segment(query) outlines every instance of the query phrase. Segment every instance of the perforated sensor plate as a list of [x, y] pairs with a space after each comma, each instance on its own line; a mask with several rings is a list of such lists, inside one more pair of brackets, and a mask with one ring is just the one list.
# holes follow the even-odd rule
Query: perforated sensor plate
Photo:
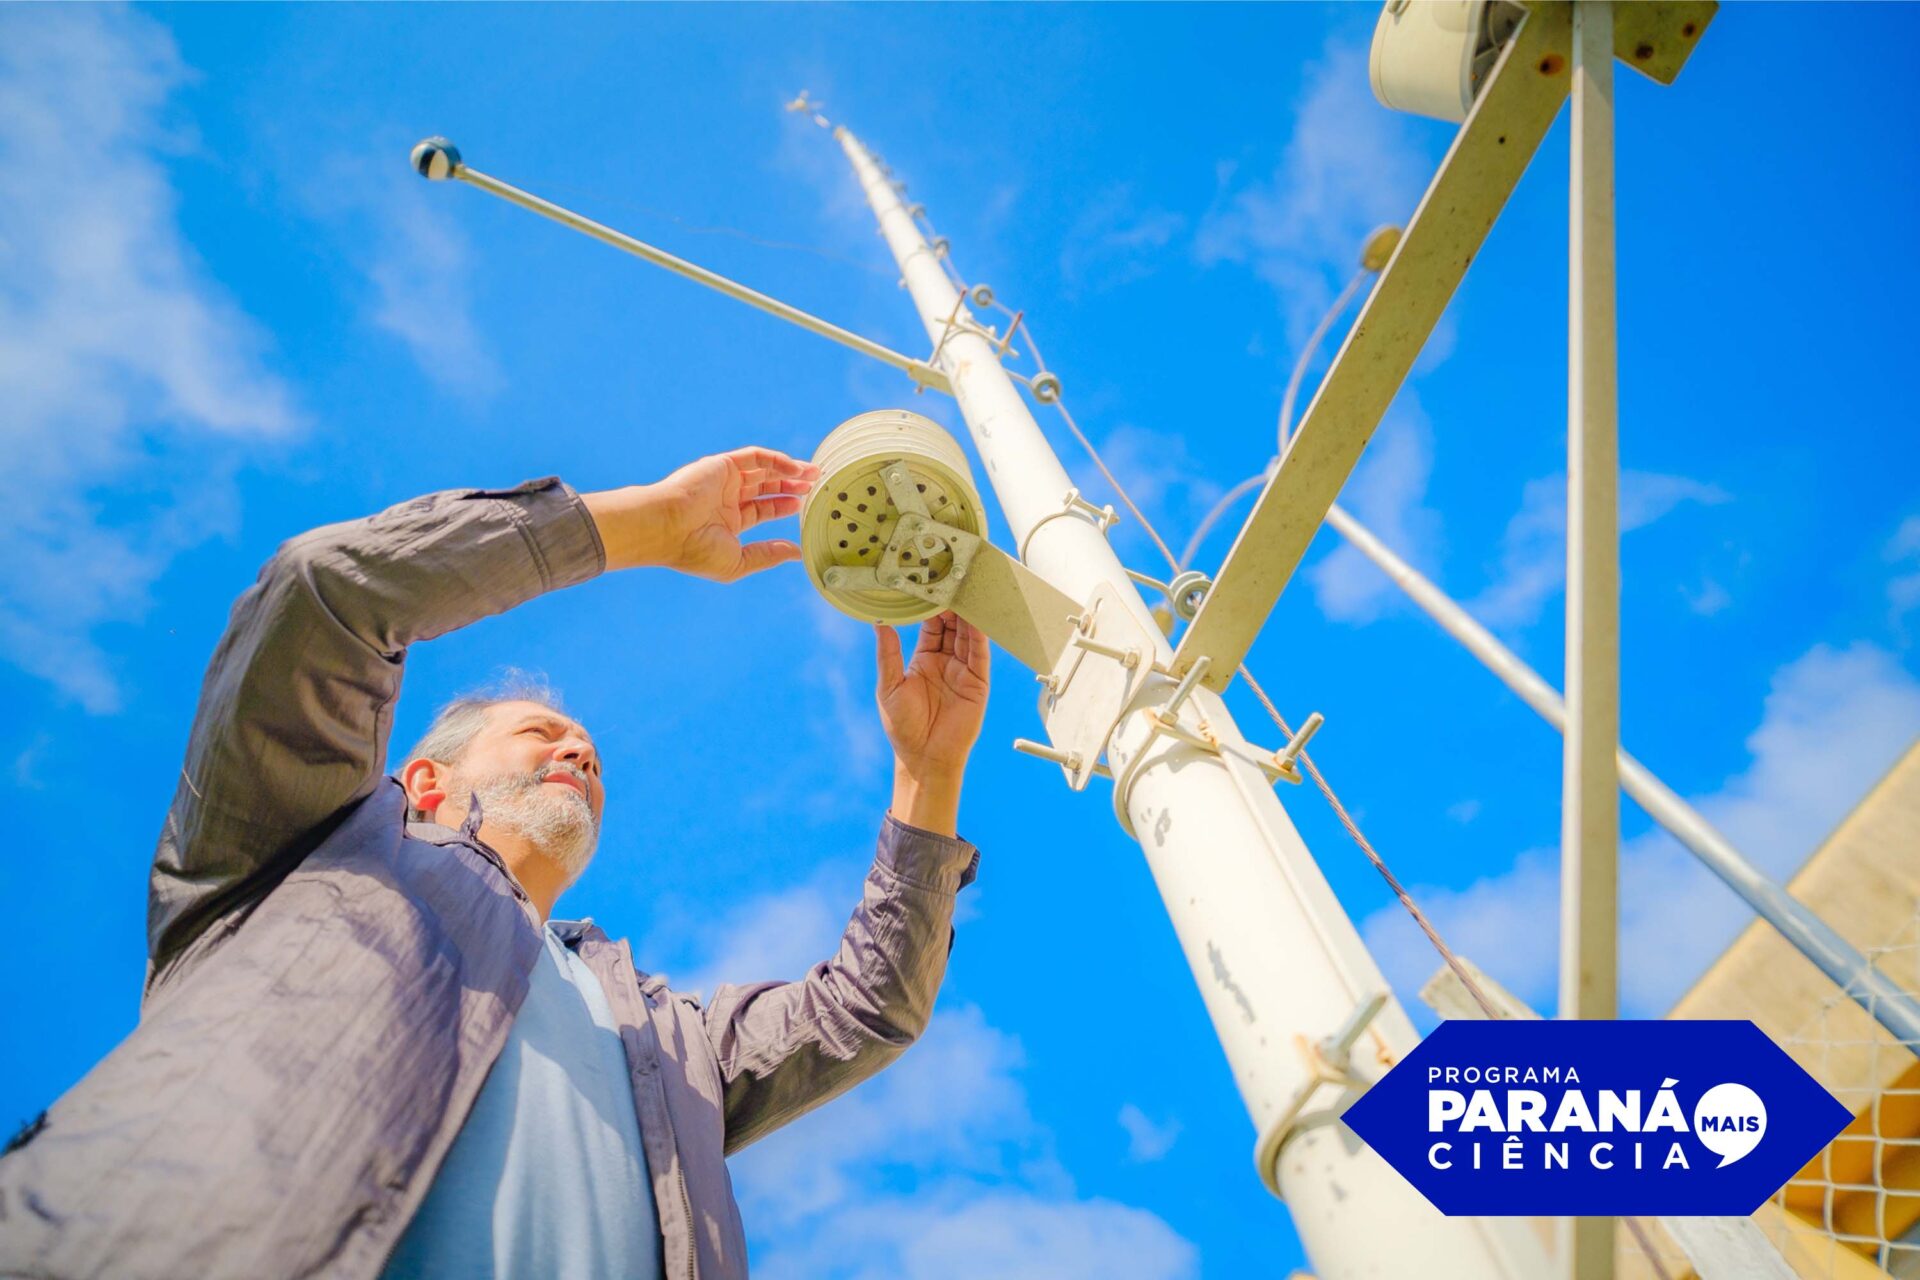
[[[809, 527], [802, 531], [810, 571], [817, 580], [827, 567], [839, 566], [877, 569], [901, 515], [881, 476], [882, 469], [898, 459], [866, 459], [825, 479], [807, 513]], [[909, 473], [931, 519], [975, 533], [981, 528], [979, 513], [963, 490], [908, 460]], [[935, 611], [927, 602], [891, 589], [832, 591], [830, 598], [847, 610], [876, 621], [915, 621]], [[897, 564], [912, 581], [928, 584], [940, 582], [952, 568], [952, 553], [939, 543], [930, 551], [915, 543], [895, 553]]]

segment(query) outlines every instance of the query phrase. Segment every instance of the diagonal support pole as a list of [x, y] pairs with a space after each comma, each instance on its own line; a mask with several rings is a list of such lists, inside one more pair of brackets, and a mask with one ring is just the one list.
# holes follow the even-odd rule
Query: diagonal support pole
[[[1920, 1002], [1871, 964], [1863, 954], [1817, 914], [1758, 869], [1721, 832], [1632, 755], [1621, 748], [1616, 757], [1621, 789], [1854, 1002], [1899, 1042], [1920, 1049]], [[1448, 595], [1387, 546], [1350, 513], [1336, 504], [1328, 513], [1328, 524], [1387, 575], [1406, 595], [1554, 729], [1567, 732], [1567, 707], [1559, 692]]]
[[1505, 50], [1308, 409], [1284, 459], [1240, 532], [1200, 612], [1177, 646], [1172, 671], [1182, 676], [1203, 653], [1211, 659], [1205, 685], [1223, 690], [1245, 657], [1434, 327], [1559, 110], [1570, 82], [1566, 62], [1569, 16], [1565, 4], [1541, 4], [1531, 11]]

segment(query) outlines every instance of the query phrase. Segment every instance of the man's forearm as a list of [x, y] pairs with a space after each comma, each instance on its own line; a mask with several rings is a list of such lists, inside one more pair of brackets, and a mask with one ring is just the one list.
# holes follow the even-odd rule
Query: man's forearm
[[900, 822], [937, 834], [949, 836], [957, 836], [957, 823], [963, 771], [944, 768], [913, 770], [896, 760], [894, 786], [890, 812]]

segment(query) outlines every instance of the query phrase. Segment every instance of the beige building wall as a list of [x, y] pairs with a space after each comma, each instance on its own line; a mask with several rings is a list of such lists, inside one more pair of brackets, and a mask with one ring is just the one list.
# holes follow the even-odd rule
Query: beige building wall
[[[1749, 1018], [1857, 1115], [1855, 1123], [1807, 1166], [1785, 1193], [1785, 1213], [1776, 1201], [1756, 1216], [1803, 1277], [1842, 1280], [1886, 1274], [1863, 1256], [1832, 1243], [1829, 1226], [1845, 1234], [1897, 1238], [1920, 1221], [1920, 1147], [1887, 1147], [1881, 1139], [1920, 1139], [1920, 1063], [1769, 926], [1755, 920], [1674, 1007], [1669, 1017], [1690, 1019]], [[1789, 891], [1863, 952], [1902, 946], [1887, 974], [1914, 991], [1920, 986], [1920, 742], [1915, 743], [1806, 862], [1788, 885]], [[1652, 1280], [1656, 1274], [1622, 1232], [1619, 1274], [1622, 1280]], [[1882, 1208], [1873, 1187], [1888, 1191]]]

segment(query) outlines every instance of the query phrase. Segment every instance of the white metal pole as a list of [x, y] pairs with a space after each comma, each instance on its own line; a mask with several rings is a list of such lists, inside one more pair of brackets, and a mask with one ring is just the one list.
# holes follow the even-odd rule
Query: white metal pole
[[[1560, 1014], [1564, 1018], [1609, 1019], [1617, 1015], [1617, 944], [1619, 619], [1612, 7], [1609, 0], [1577, 0], [1573, 7], [1571, 146], [1566, 654], [1567, 726], [1564, 738]], [[1563, 1219], [1561, 1259], [1573, 1280], [1610, 1280], [1614, 1273], [1614, 1222], [1608, 1218]]]
[[[1863, 955], [1815, 913], [1755, 867], [1710, 822], [1628, 752], [1620, 748], [1616, 758], [1622, 790], [1681, 843], [1841, 989], [1901, 1042], [1920, 1047], [1920, 1006], [1912, 996], [1870, 965]], [[1385, 573], [1412, 600], [1556, 730], [1566, 731], [1566, 705], [1556, 690], [1441, 589], [1384, 544], [1356, 518], [1337, 505], [1329, 510], [1328, 524]]]
[[[1137, 765], [1125, 816], [1137, 834], [1242, 1095], [1269, 1156], [1261, 1176], [1285, 1199], [1317, 1275], [1327, 1280], [1367, 1277], [1528, 1277], [1541, 1274], [1542, 1256], [1522, 1220], [1445, 1218], [1375, 1154], [1333, 1123], [1353, 1094], [1319, 1093], [1289, 1124], [1290, 1103], [1314, 1074], [1298, 1046], [1330, 1036], [1388, 986], [1279, 803], [1220, 697], [1202, 688], [1191, 694], [1224, 748], [1216, 755], [1145, 730], [1146, 708], [1130, 714], [1108, 748], [1115, 774]], [[1011, 545], [1026, 545], [1026, 562], [1055, 586], [1081, 601], [1104, 583], [1151, 636], [1162, 664], [1173, 654], [1103, 534], [1089, 521], [1056, 518], [1071, 483], [987, 338], [973, 329], [947, 330], [972, 318], [895, 189], [862, 144], [845, 129], [836, 130], [949, 378], [954, 394], [1008, 521]], [[1417, 1042], [1404, 1011], [1389, 997], [1362, 1037], [1352, 1059], [1363, 1084], [1376, 1079]]]

